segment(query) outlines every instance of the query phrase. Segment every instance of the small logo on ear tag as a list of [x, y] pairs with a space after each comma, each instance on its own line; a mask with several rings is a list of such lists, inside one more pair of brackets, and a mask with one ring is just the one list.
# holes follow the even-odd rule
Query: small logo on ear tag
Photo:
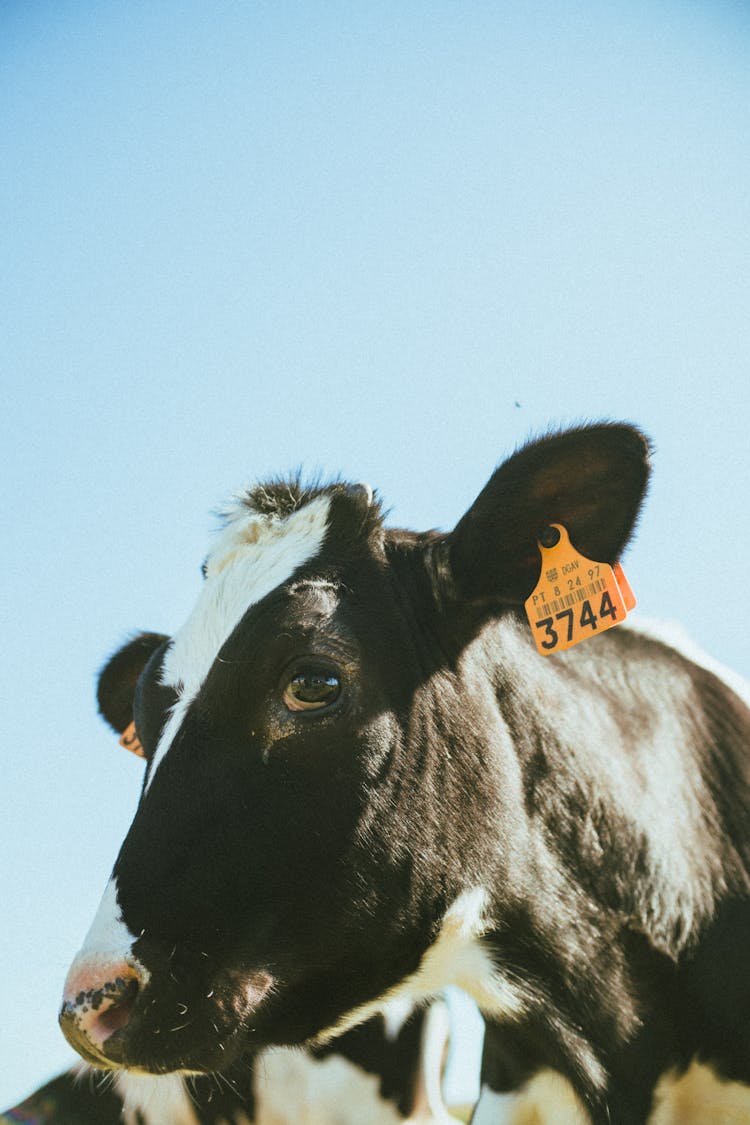
[[133, 721], [123, 733], [119, 740], [119, 744], [140, 758], [145, 758], [145, 754], [136, 731], [135, 723]]
[[614, 567], [588, 559], [577, 551], [570, 542], [567, 530], [559, 523], [546, 528], [538, 544], [542, 558], [540, 578], [535, 589], [524, 604], [537, 649], [543, 656], [562, 651], [624, 621], [628, 612], [637, 604], [619, 562]]

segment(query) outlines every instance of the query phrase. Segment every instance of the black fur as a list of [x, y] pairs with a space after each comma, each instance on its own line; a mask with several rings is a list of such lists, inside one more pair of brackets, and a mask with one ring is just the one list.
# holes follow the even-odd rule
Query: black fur
[[98, 1077], [77, 1078], [73, 1073], [64, 1073], [46, 1084], [27, 1098], [24, 1102], [0, 1115], [0, 1123], [23, 1123], [27, 1125], [118, 1125], [121, 1119], [122, 1101], [114, 1091], [110, 1082]]

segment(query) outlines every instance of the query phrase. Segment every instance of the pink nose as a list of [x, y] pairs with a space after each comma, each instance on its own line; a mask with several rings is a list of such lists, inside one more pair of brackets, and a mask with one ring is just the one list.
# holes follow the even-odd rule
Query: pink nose
[[77, 958], [66, 980], [60, 1017], [60, 1026], [67, 1039], [85, 1060], [97, 1066], [106, 1068], [118, 1065], [120, 1053], [112, 1036], [127, 1025], [140, 990], [146, 982], [145, 972], [138, 965], [126, 960], [108, 959], [101, 957]]

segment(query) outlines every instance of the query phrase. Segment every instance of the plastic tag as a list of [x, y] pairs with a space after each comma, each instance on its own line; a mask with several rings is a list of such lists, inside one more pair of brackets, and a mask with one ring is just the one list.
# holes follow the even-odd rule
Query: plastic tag
[[121, 746], [122, 746], [140, 758], [145, 758], [145, 754], [136, 732], [135, 722], [132, 722], [123, 733], [119, 740]]
[[623, 598], [625, 606], [627, 612], [629, 612], [636, 606], [636, 599], [619, 562], [616, 562], [613, 567], [614, 575]]
[[577, 551], [570, 542], [567, 531], [562, 525], [552, 524], [560, 539], [551, 547], [538, 542], [542, 558], [540, 580], [525, 605], [537, 649], [543, 656], [563, 651], [622, 622], [637, 602], [618, 562], [614, 567], [588, 559]]

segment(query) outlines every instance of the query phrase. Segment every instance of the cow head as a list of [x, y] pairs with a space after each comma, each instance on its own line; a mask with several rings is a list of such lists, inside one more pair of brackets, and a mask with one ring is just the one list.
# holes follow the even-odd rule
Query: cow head
[[631, 532], [646, 483], [648, 450], [644, 437], [626, 425], [599, 425], [553, 435], [523, 448], [501, 466], [451, 535], [385, 530], [378, 503], [364, 486], [333, 485], [312, 489], [276, 484], [251, 491], [232, 506], [204, 564], [204, 583], [191, 616], [173, 638], [142, 633], [115, 655], [100, 675], [99, 702], [103, 716], [120, 732], [134, 720], [147, 760], [142, 796], [95, 921], [68, 975], [60, 1022], [80, 1054], [96, 1065], [154, 1072], [220, 1070], [242, 1054], [269, 1044], [297, 1044], [345, 1021], [416, 970], [455, 900], [492, 869], [503, 886], [513, 889], [512, 830], [507, 855], [499, 855], [489, 823], [519, 819], [501, 764], [512, 759], [512, 738], [496, 708], [502, 680], [516, 674], [509, 665], [495, 683], [473, 641], [499, 622], [513, 640], [509, 653], [530, 648], [518, 610], [538, 575], [537, 534], [550, 522], [564, 523], [582, 554], [604, 561], [615, 561]]

